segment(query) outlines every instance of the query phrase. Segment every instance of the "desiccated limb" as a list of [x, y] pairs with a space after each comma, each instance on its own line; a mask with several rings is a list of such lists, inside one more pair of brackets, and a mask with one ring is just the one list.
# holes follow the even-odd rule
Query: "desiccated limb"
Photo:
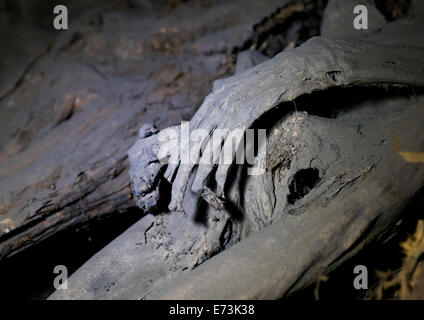
[[[414, 67], [423, 63], [424, 50], [405, 48], [387, 47], [364, 41], [348, 41], [314, 38], [298, 48], [284, 51], [273, 59], [221, 83], [216, 82], [212, 93], [208, 95], [199, 110], [190, 122], [190, 130], [203, 129], [212, 133], [197, 144], [181, 146], [181, 158], [186, 152], [195, 157], [190, 164], [183, 163], [167, 165], [166, 177], [176, 177], [172, 182], [172, 199], [169, 205], [170, 210], [182, 210], [182, 199], [194, 167], [201, 156], [200, 146], [206, 144], [215, 131], [226, 129], [230, 131], [238, 129], [245, 131], [263, 114], [282, 103], [293, 100], [302, 95], [317, 91], [321, 91], [335, 86], [364, 85], [408, 85], [423, 86], [424, 82], [422, 71]], [[200, 164], [191, 190], [196, 193], [202, 192], [214, 166]], [[224, 188], [230, 165], [226, 164], [219, 164], [215, 176], [218, 197], [224, 197]], [[223, 146], [216, 144], [213, 154], [220, 153], [224, 158], [225, 144], [234, 142], [223, 135]], [[236, 148], [232, 148], [233, 152], [232, 157], [234, 157]], [[178, 153], [178, 147], [173, 152]]]
[[[270, 159], [291, 160], [290, 165], [277, 163], [275, 167], [268, 166], [270, 179], [254, 183], [255, 189], [247, 182], [251, 190], [251, 198], [246, 194], [252, 204], [260, 203], [249, 212], [254, 215], [267, 205], [272, 208], [268, 217], [272, 224], [210, 259], [192, 271], [180, 275], [164, 283], [145, 298], [154, 299], [235, 299], [280, 298], [304, 287], [335, 268], [370, 242], [382, 238], [397, 222], [406, 204], [412, 197], [421, 195], [424, 182], [424, 165], [405, 162], [393, 149], [393, 141], [398, 137], [410, 148], [422, 148], [424, 144], [422, 135], [424, 99], [421, 95], [415, 102], [405, 99], [369, 104], [368, 109], [358, 110], [334, 119], [321, 118], [311, 115], [295, 114], [272, 129], [278, 131], [275, 137], [271, 132], [271, 139], [280, 138], [278, 142], [269, 141], [276, 148]], [[291, 182], [301, 170], [309, 170], [310, 179], [315, 179], [315, 186], [291, 205], [288, 200]], [[276, 203], [271, 205], [264, 190], [273, 190], [269, 195], [276, 197]], [[318, 170], [319, 175], [314, 177], [313, 170]]]
[[[133, 197], [128, 173], [129, 167], [127, 151], [137, 138], [137, 131], [142, 123], [153, 122], [160, 128], [171, 126], [191, 117], [205, 96], [211, 89], [213, 80], [230, 75], [233, 66], [230, 52], [242, 47], [251, 34], [251, 27], [289, 1], [265, 0], [258, 6], [256, 0], [238, 0], [224, 3], [214, 3], [207, 7], [180, 3], [178, 9], [158, 16], [157, 11], [163, 12], [165, 4], [141, 0], [136, 2], [144, 9], [128, 9], [126, 5], [112, 12], [105, 1], [79, 0], [70, 2], [68, 7], [73, 13], [73, 26], [69, 32], [58, 33], [39, 28], [39, 18], [34, 26], [26, 20], [10, 18], [10, 26], [1, 11], [0, 24], [2, 43], [0, 54], [0, 213], [0, 261], [36, 245], [64, 230], [73, 230], [111, 216], [119, 216], [123, 213], [133, 214], [137, 208]], [[29, 15], [35, 14], [33, 7], [48, 9], [48, 17], [53, 18], [50, 6], [45, 0], [20, 2]], [[143, 217], [143, 212], [138, 210], [138, 217]], [[217, 24], [223, 16], [226, 20]], [[241, 6], [246, 10], [237, 10]]]
[[[230, 166], [220, 165], [215, 176], [221, 196], [225, 189], [225, 201], [222, 210], [203, 205], [195, 191], [217, 191], [205, 181], [212, 169], [208, 164], [194, 169], [189, 165], [169, 165], [165, 171], [156, 152], [155, 135], [139, 140], [130, 152], [133, 186], [139, 205], [147, 209], [157, 207], [144, 202], [147, 195], [152, 194], [157, 204], [166, 199], [167, 192], [156, 193], [158, 182], [168, 179], [173, 183], [173, 194], [181, 195], [174, 202], [181, 211], [161, 212], [144, 218], [98, 254], [69, 279], [70, 290], [56, 293], [51, 298], [279, 298], [301, 288], [334, 268], [354, 254], [370, 241], [378, 240], [395, 224], [409, 200], [419, 193], [424, 183], [423, 165], [405, 162], [393, 146], [394, 141], [402, 141], [403, 148], [420, 151], [423, 146], [423, 73], [416, 66], [423, 63], [422, 43], [414, 47], [385, 45], [378, 41], [346, 41], [316, 37], [297, 49], [286, 51], [273, 59], [234, 77], [215, 82], [214, 89], [190, 123], [191, 128], [202, 128], [211, 133], [218, 128], [249, 128], [259, 120], [268, 125], [266, 172], [259, 176], [247, 176], [241, 167], [230, 173]], [[111, 281], [115, 284], [113, 289], [106, 285]], [[294, 105], [299, 112], [291, 113]]]

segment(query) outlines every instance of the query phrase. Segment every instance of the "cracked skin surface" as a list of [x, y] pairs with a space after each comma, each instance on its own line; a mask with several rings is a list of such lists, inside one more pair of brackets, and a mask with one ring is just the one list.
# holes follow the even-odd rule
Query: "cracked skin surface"
[[[1, 25], [6, 50], [0, 51], [0, 125], [2, 132], [0, 136], [0, 222], [0, 259], [6, 258], [52, 235], [57, 231], [74, 227], [111, 214], [117, 214], [135, 207], [128, 177], [127, 151], [136, 138], [139, 126], [146, 122], [155, 122], [160, 129], [189, 119], [211, 88], [213, 80], [230, 75], [232, 66], [228, 50], [242, 45], [249, 36], [252, 25], [275, 10], [281, 1], [243, 1], [244, 11], [228, 9], [238, 6], [240, 1], [234, 1], [229, 5], [217, 0], [211, 8], [195, 2], [183, 4], [171, 8], [148, 1], [138, 1], [136, 9], [130, 10], [123, 1], [102, 1], [83, 11], [85, 1], [68, 3], [73, 12], [80, 12], [72, 20], [72, 24], [68, 32], [55, 32], [19, 18], [11, 28], [7, 23]], [[9, 50], [18, 54], [8, 55]]]

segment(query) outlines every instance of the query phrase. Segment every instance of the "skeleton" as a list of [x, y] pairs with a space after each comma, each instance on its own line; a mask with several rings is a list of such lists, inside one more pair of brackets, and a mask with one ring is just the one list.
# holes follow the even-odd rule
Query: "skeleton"
[[[274, 58], [251, 68], [246, 68], [264, 60], [253, 53], [249, 62], [233, 77], [216, 81], [213, 89], [189, 123], [191, 129], [201, 128], [212, 133], [198, 144], [182, 146], [182, 154], [175, 148], [166, 156], [175, 161], [165, 166], [158, 155], [158, 132], [151, 124], [141, 127], [138, 140], [129, 152], [133, 190], [138, 205], [147, 215], [93, 258], [70, 279], [68, 291], [55, 293], [51, 298], [169, 298], [173, 299], [248, 298], [279, 298], [309, 284], [353, 255], [369, 242], [383, 238], [396, 223], [409, 200], [420, 193], [424, 183], [424, 166], [419, 163], [408, 163], [393, 149], [393, 142], [400, 141], [407, 149], [421, 150], [424, 146], [424, 98], [420, 93], [424, 83], [424, 71], [416, 67], [424, 65], [423, 42], [416, 37], [417, 25], [398, 23], [396, 28], [383, 22], [382, 31], [366, 40], [342, 40], [344, 33], [337, 34], [330, 24], [340, 22], [326, 19], [323, 30], [333, 30], [329, 37], [313, 38], [298, 48], [285, 50]], [[266, 172], [261, 176], [247, 176], [243, 168], [220, 163], [215, 169], [213, 164], [187, 164], [176, 161], [185, 151], [201, 159], [201, 148], [217, 129], [245, 129], [267, 124]], [[397, 28], [416, 32], [388, 39], [384, 35]], [[333, 1], [326, 10], [350, 10], [350, 2], [344, 7], [335, 6]], [[214, 151], [222, 155], [227, 141], [225, 137]], [[162, 206], [171, 192], [170, 212], [165, 213]], [[113, 289], [102, 290], [106, 283], [115, 283]], [[172, 190], [166, 190], [170, 182]]]

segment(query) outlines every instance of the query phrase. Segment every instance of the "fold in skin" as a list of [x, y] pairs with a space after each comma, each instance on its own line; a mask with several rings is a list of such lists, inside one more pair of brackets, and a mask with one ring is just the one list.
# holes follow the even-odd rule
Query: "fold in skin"
[[[59, 298], [197, 299], [278, 298], [304, 286], [335, 267], [359, 250], [368, 242], [378, 239], [396, 222], [409, 201], [424, 184], [424, 169], [421, 163], [408, 163], [393, 149], [391, 141], [399, 139], [408, 150], [421, 150], [424, 146], [423, 129], [423, 97], [401, 98], [397, 100], [383, 100], [378, 108], [373, 109], [373, 101], [369, 101], [371, 110], [353, 110], [343, 118], [327, 119], [296, 113], [277, 122], [274, 140], [294, 146], [295, 153], [290, 155], [276, 154], [269, 150], [269, 157], [286, 157], [291, 163], [275, 190], [287, 192], [289, 179], [297, 170], [307, 168], [313, 164], [319, 169], [321, 182], [309, 194], [292, 206], [286, 204], [285, 193], [272, 192], [266, 179], [251, 182], [250, 203], [244, 198], [245, 220], [233, 223], [233, 239], [230, 245], [220, 245], [231, 212], [221, 212], [209, 207], [205, 212], [214, 214], [205, 226], [194, 223], [198, 199], [189, 189], [197, 173], [206, 178], [210, 166], [200, 167], [196, 171], [189, 165], [175, 166], [171, 171], [177, 173], [172, 186], [172, 209], [185, 211], [148, 215], [96, 255], [69, 278], [69, 290], [53, 294], [51, 298]], [[379, 41], [344, 40], [316, 37], [297, 48], [287, 50], [268, 61], [230, 78], [216, 82], [213, 90], [190, 122], [190, 129], [201, 128], [212, 131], [218, 128], [248, 128], [260, 117], [277, 106], [302, 96], [334, 88], [347, 89], [354, 87], [382, 87], [391, 90], [400, 86], [424, 87], [424, 53], [422, 43], [404, 45], [410, 36], [391, 38], [387, 46], [381, 35], [376, 35]], [[216, 179], [222, 189], [228, 176], [228, 167], [221, 166], [217, 171]], [[382, 28], [381, 34], [394, 25]], [[152, 186], [145, 186], [145, 190], [153, 190]], [[215, 256], [217, 249], [224, 250]], [[265, 193], [270, 199], [262, 199]]]

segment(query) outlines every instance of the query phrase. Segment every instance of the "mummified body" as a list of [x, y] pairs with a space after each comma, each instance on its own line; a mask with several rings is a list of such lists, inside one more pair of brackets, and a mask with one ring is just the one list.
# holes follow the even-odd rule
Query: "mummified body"
[[[180, 162], [172, 149], [167, 156], [176, 160], [165, 166], [160, 160], [157, 133], [152, 126], [144, 126], [140, 137], [129, 153], [132, 183], [137, 203], [148, 214], [120, 237], [99, 253], [70, 280], [70, 286], [78, 289], [55, 293], [54, 298], [90, 297], [99, 298], [278, 298], [310, 283], [354, 254], [368, 242], [382, 238], [398, 220], [408, 201], [419, 193], [424, 183], [424, 168], [422, 164], [407, 162], [392, 146], [399, 141], [402, 148], [409, 150], [424, 150], [424, 100], [421, 93], [424, 82], [423, 72], [415, 67], [424, 63], [423, 43], [411, 32], [408, 37], [398, 36], [391, 30], [414, 30], [418, 26], [385, 24], [371, 41], [354, 41], [352, 33], [337, 33], [331, 13], [327, 12], [323, 27], [329, 37], [317, 37], [294, 49], [285, 50], [274, 58], [226, 79], [215, 82], [214, 88], [190, 122], [190, 128], [201, 128], [213, 134], [215, 129], [267, 128], [265, 171], [262, 175], [247, 175], [245, 166], [200, 164], [196, 166]], [[114, 289], [93, 291], [92, 287], [112, 281], [116, 284]], [[197, 151], [187, 144], [182, 151]], [[328, 5], [331, 10], [344, 8]]]

